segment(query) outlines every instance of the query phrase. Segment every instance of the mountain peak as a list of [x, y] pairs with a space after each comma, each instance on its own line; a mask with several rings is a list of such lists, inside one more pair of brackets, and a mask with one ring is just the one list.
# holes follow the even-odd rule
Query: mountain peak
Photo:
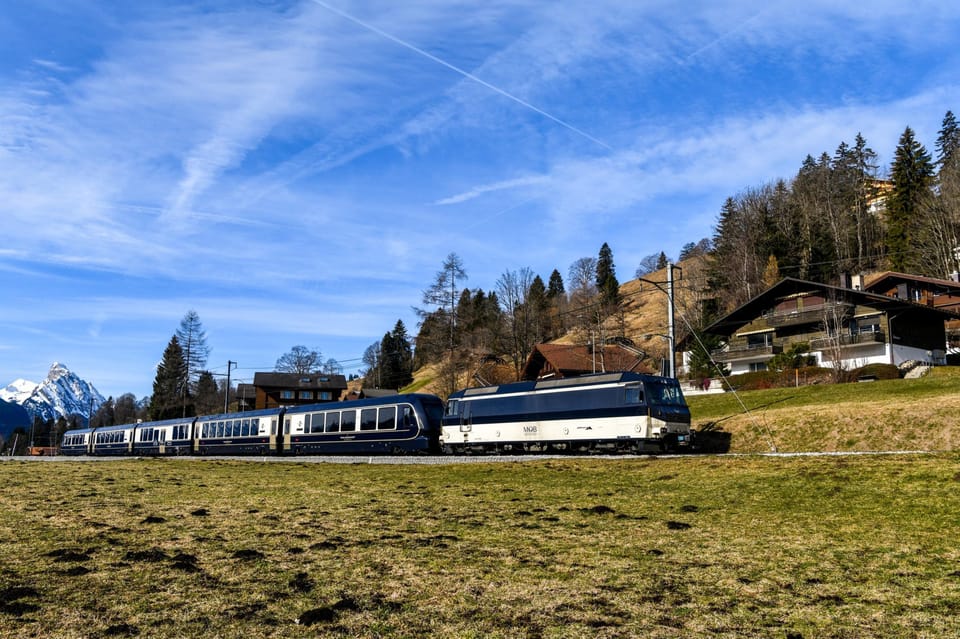
[[47, 380], [55, 381], [61, 377], [67, 376], [71, 374], [71, 371], [64, 365], [58, 362], [53, 362], [50, 368], [47, 376]]
[[20, 404], [33, 417], [39, 417], [44, 420], [52, 420], [73, 415], [89, 418], [105, 400], [101, 394], [89, 383], [81, 379], [60, 362], [53, 362], [45, 380], [39, 384], [20, 379], [13, 382], [0, 392], [0, 399]]

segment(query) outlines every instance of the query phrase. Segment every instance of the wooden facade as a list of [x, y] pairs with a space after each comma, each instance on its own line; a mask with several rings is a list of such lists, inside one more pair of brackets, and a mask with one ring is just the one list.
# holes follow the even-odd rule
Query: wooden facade
[[271, 373], [255, 373], [253, 385], [255, 389], [255, 408], [260, 409], [338, 401], [347, 389], [347, 383], [344, 375], [281, 373], [269, 372]]
[[936, 364], [945, 363], [946, 343], [945, 321], [958, 318], [956, 313], [885, 295], [787, 278], [706, 328], [706, 332], [725, 337], [726, 345], [712, 354], [715, 360], [729, 364], [732, 374], [766, 369], [768, 360], [796, 344], [805, 343], [819, 365], [831, 367], [839, 365], [848, 370], [872, 363], [886, 363], [898, 365], [911, 359]]

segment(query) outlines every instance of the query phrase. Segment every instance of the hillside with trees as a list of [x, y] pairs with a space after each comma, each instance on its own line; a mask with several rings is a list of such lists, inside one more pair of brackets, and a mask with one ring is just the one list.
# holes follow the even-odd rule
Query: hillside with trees
[[701, 333], [704, 327], [786, 276], [826, 283], [837, 283], [842, 275], [892, 270], [945, 279], [960, 269], [960, 131], [952, 111], [945, 114], [932, 156], [909, 126], [902, 131], [890, 167], [880, 167], [877, 154], [859, 132], [850, 144], [842, 140], [834, 152], [804, 157], [795, 176], [747, 187], [723, 201], [711, 236], [687, 243], [675, 260], [662, 251], [644, 258], [636, 270], [636, 278], [621, 285], [617, 278], [612, 248], [605, 242], [594, 257], [580, 257], [568, 267], [566, 281], [555, 268], [545, 282], [528, 267], [504, 271], [491, 290], [464, 287], [469, 271], [457, 254], [449, 254], [423, 296], [413, 364], [418, 371], [416, 386], [445, 395], [464, 385], [515, 380], [535, 344], [553, 341], [582, 344], [624, 340], [646, 352], [654, 364], [667, 355], [666, 269], [674, 267], [677, 340], [692, 352], [691, 377], [710, 376], [712, 367], [706, 355], [717, 340]]

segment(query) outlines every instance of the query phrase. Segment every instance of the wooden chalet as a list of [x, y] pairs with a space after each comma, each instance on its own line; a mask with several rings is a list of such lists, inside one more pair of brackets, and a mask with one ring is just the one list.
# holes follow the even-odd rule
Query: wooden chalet
[[307, 374], [266, 372], [254, 374], [255, 402], [255, 409], [272, 408], [282, 406], [301, 405], [335, 401], [339, 401], [347, 387], [346, 378], [342, 375], [312, 373]]
[[643, 351], [621, 344], [609, 344], [594, 348], [588, 345], [541, 344], [535, 346], [521, 373], [521, 380], [530, 380], [572, 377], [599, 372], [611, 372], [615, 371], [649, 373], [654, 371], [644, 362], [646, 355]]
[[844, 288], [790, 278], [786, 278], [707, 327], [706, 332], [723, 337], [727, 343], [712, 355], [718, 361], [728, 364], [732, 375], [766, 369], [768, 360], [797, 343], [807, 343], [819, 366], [832, 367], [837, 364], [849, 370], [873, 363], [901, 364], [912, 360], [934, 364], [945, 364], [946, 338], [945, 321], [960, 318], [955, 312], [916, 302], [912, 300], [849, 288]]

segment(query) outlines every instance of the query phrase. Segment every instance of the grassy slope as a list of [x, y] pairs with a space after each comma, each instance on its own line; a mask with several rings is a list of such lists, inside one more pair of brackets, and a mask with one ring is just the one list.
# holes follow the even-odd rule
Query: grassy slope
[[893, 380], [854, 384], [826, 385], [745, 392], [738, 395], [750, 413], [746, 414], [734, 394], [695, 396], [688, 398], [695, 428], [702, 429], [717, 428], [730, 435], [732, 452], [769, 451], [772, 443], [781, 451], [948, 450], [960, 449], [960, 368], [936, 368], [923, 378], [912, 380]]

